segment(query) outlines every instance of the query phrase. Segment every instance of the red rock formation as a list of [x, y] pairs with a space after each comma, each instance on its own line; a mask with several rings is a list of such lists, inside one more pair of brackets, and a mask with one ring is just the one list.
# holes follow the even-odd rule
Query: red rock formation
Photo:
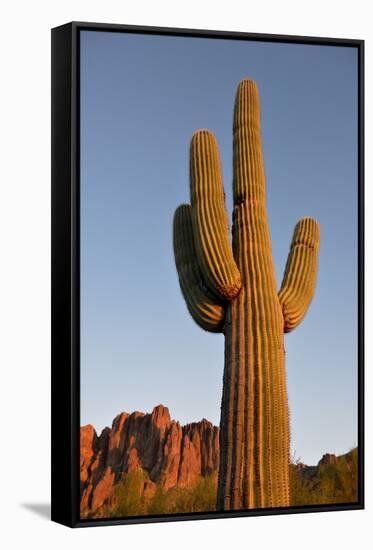
[[119, 414], [114, 420], [111, 429], [105, 428], [98, 438], [92, 425], [80, 427], [80, 442], [81, 514], [84, 518], [93, 512], [95, 516], [100, 516], [100, 508], [111, 502], [114, 487], [123, 474], [142, 468], [149, 474], [150, 481], [145, 482], [144, 494], [152, 495], [155, 491], [155, 483], [159, 483], [165, 491], [175, 486], [182, 487], [192, 486], [202, 476], [206, 476], [218, 471], [219, 459], [219, 429], [206, 420], [181, 426], [178, 422], [171, 420], [167, 407], [159, 405], [149, 414], [138, 412]]
[[80, 435], [80, 477], [81, 483], [85, 483], [89, 476], [89, 468], [93, 458], [96, 452], [97, 442], [97, 436], [94, 428], [92, 425], [88, 425], [81, 428]]
[[318, 465], [333, 465], [337, 464], [338, 460], [335, 454], [325, 453], [320, 460], [319, 459]]

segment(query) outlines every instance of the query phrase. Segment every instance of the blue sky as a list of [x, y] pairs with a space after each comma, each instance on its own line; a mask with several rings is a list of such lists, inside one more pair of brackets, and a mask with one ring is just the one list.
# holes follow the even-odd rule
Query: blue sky
[[306, 319], [285, 340], [293, 454], [312, 465], [326, 452], [344, 453], [357, 443], [357, 52], [354, 48], [159, 36], [83, 31], [81, 35], [81, 424], [92, 423], [99, 432], [121, 411], [151, 411], [159, 402], [169, 407], [172, 417], [183, 423], [207, 418], [218, 425], [224, 361], [224, 337], [203, 331], [191, 320], [180, 292], [172, 250], [172, 217], [178, 204], [189, 201], [188, 149], [191, 135], [197, 128], [210, 128], [219, 141], [229, 216], [232, 210], [232, 121], [235, 90], [241, 78], [255, 78], [261, 95], [263, 147], [267, 182], [267, 208], [277, 280], [281, 282], [294, 225], [301, 216], [314, 216], [321, 224], [321, 241], [317, 290]]

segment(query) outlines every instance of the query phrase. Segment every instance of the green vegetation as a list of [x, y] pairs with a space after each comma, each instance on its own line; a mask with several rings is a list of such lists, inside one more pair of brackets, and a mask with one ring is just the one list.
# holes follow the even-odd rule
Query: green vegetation
[[140, 468], [127, 474], [123, 474], [120, 482], [116, 486], [114, 490], [114, 501], [115, 503], [109, 515], [112, 517], [135, 516], [148, 514], [146, 500], [144, 496], [144, 483], [149, 480], [149, 475], [142, 469]]
[[[145, 470], [139, 469], [127, 474], [123, 474], [121, 481], [115, 486], [111, 507], [105, 511], [104, 517], [116, 517], [206, 512], [216, 511], [217, 473], [199, 479], [193, 486], [186, 488], [175, 487], [165, 491], [159, 484], [153, 484], [149, 479], [149, 474]], [[354, 448], [349, 453], [333, 459], [331, 463], [320, 463], [316, 466], [304, 466], [298, 460], [290, 465], [290, 482], [291, 506], [298, 506], [356, 502], [358, 498], [357, 491], [358, 469], [358, 449]], [[146, 488], [149, 484], [154, 489], [147, 493]]]
[[291, 498], [291, 505], [295, 506], [344, 503], [355, 502], [358, 500], [357, 486], [358, 474], [358, 449], [354, 448], [348, 453], [337, 458], [335, 463], [327, 464], [320, 464], [314, 467], [305, 467], [302, 469], [299, 464], [292, 464], [290, 468]]
[[165, 491], [158, 483], [155, 487], [154, 495], [146, 495], [144, 488], [149, 479], [148, 475], [144, 470], [140, 469], [123, 475], [121, 480], [116, 486], [114, 490], [113, 504], [104, 516], [115, 517], [119, 517], [145, 515], [156, 515], [216, 511], [216, 505], [217, 475], [202, 477], [191, 487], [187, 488], [183, 488], [175, 487]]
[[149, 504], [148, 513], [154, 515], [183, 513], [210, 512], [216, 510], [216, 501], [217, 477], [213, 475], [206, 477], [201, 477], [197, 484], [190, 488], [175, 488], [165, 491], [158, 487], [155, 495]]

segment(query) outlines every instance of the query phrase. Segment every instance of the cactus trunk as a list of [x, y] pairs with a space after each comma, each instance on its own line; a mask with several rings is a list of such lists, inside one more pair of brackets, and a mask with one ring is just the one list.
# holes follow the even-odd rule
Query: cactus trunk
[[235, 207], [233, 229], [234, 253], [241, 275], [243, 285], [240, 295], [228, 305], [224, 329], [225, 337], [225, 360], [221, 414], [221, 441], [218, 504], [218, 509], [231, 509], [285, 506], [289, 505], [289, 432], [285, 374], [282, 312], [278, 298], [264, 206], [247, 201]]
[[259, 94], [255, 82], [245, 79], [239, 85], [236, 97], [234, 116], [233, 164], [234, 168], [233, 187], [234, 201], [233, 224], [233, 252], [230, 244], [218, 148], [214, 135], [206, 130], [198, 131], [192, 138], [190, 164], [191, 204], [178, 207], [174, 219], [174, 251], [181, 289], [192, 317], [203, 328], [211, 332], [223, 332], [225, 336], [225, 358], [220, 429], [220, 461], [217, 508], [226, 510], [290, 506], [289, 475], [289, 420], [284, 353], [284, 333], [292, 331], [302, 321], [315, 292], [319, 240], [319, 225], [311, 218], [302, 218], [295, 228], [281, 288], [277, 291], [265, 202], [265, 181], [260, 132]]

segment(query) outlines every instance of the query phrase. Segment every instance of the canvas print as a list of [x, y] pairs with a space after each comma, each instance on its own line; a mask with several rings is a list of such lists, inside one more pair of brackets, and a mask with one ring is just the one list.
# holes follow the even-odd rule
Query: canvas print
[[80, 519], [139, 517], [317, 506], [358, 502], [358, 370], [357, 332], [358, 68], [357, 50], [351, 47], [83, 30], [80, 36]]

